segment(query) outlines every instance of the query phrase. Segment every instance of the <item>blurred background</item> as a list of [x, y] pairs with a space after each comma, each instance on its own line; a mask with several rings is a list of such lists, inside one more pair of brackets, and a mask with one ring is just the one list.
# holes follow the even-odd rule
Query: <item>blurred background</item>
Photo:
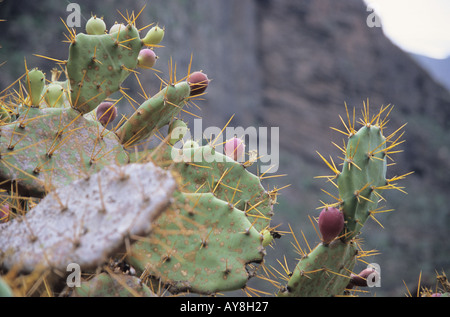
[[[138, 28], [154, 22], [165, 28], [164, 46], [155, 50], [159, 58], [155, 67], [160, 77], [168, 80], [170, 59], [177, 64], [177, 78], [187, 75], [192, 53], [192, 70], [203, 70], [212, 81], [205, 98], [189, 111], [203, 118], [203, 128], [209, 126], [224, 127], [234, 113], [230, 127], [280, 127], [279, 152], [280, 164], [276, 174], [285, 176], [266, 179], [264, 185], [269, 188], [289, 186], [281, 191], [272, 224], [282, 231], [289, 231], [289, 224], [299, 239], [304, 232], [311, 247], [320, 241], [307, 216], [318, 216], [322, 202], [333, 202], [321, 189], [338, 192], [316, 176], [331, 174], [316, 152], [339, 162], [340, 151], [330, 142], [341, 144], [343, 136], [329, 127], [343, 128], [338, 115], [346, 118], [345, 103], [359, 115], [364, 103], [368, 101], [373, 114], [383, 105], [394, 104], [386, 134], [392, 132], [405, 123], [402, 152], [391, 156], [396, 162], [388, 170], [388, 177], [415, 172], [399, 183], [407, 193], [387, 191], [385, 207], [394, 211], [376, 216], [382, 227], [373, 220], [368, 221], [361, 236], [365, 250], [378, 250], [379, 254], [365, 260], [379, 264], [381, 271], [381, 287], [369, 289], [369, 296], [405, 296], [409, 290], [414, 293], [421, 273], [423, 284], [434, 285], [436, 270], [450, 272], [450, 245], [447, 238], [450, 225], [450, 78], [448, 52], [450, 35], [447, 23], [450, 11], [446, 1], [422, 1], [419, 8], [411, 1], [313, 0], [112, 0], [94, 1], [78, 0], [81, 11], [81, 27], [75, 29], [84, 33], [84, 23], [94, 14], [103, 17], [108, 27], [124, 20], [118, 11], [125, 15], [138, 12], [146, 5], [137, 22]], [[0, 92], [24, 73], [24, 58], [29, 68], [38, 67], [49, 74], [55, 63], [32, 54], [39, 54], [63, 60], [68, 58], [68, 43], [64, 43], [66, 30], [60, 19], [66, 20], [71, 12], [65, 11], [70, 1], [50, 0], [40, 1], [0, 0], [0, 24]], [[267, 250], [266, 264], [282, 271], [279, 261], [286, 261], [292, 271], [299, 256], [292, 248], [293, 236], [285, 235]], [[147, 93], [155, 94], [161, 84], [154, 71], [143, 71], [139, 76]], [[141, 103], [140, 89], [131, 75], [124, 84], [129, 95]], [[253, 278], [252, 287], [272, 293], [277, 291], [268, 283]], [[120, 104], [120, 112], [128, 115], [134, 110], [128, 102]], [[355, 271], [366, 268], [366, 263], [359, 263]], [[192, 120], [193, 116], [185, 115], [185, 119]]]

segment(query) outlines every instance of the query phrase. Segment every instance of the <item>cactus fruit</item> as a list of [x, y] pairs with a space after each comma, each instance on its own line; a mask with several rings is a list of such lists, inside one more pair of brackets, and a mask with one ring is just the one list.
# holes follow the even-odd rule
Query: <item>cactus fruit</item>
[[41, 71], [37, 69], [33, 69], [27, 72], [27, 83], [26, 87], [30, 98], [30, 106], [35, 107], [39, 107], [39, 104], [42, 99], [42, 92], [44, 88], [45, 84], [45, 76], [42, 71]]
[[158, 26], [154, 26], [148, 31], [146, 35], [142, 40], [144, 44], [150, 46], [159, 44], [163, 39], [165, 34], [165, 33], [164, 29]]
[[224, 145], [224, 151], [225, 155], [231, 158], [236, 161], [242, 162], [245, 156], [245, 143], [240, 139], [235, 137], [226, 141]]
[[105, 33], [106, 31], [106, 25], [102, 18], [99, 18], [95, 16], [93, 16], [87, 21], [86, 26], [86, 33], [89, 35], [101, 35]]
[[123, 166], [110, 166], [84, 179], [77, 180], [50, 193], [25, 215], [14, 219], [0, 226], [0, 257], [3, 261], [3, 266], [10, 269], [17, 266], [26, 272], [30, 272], [40, 265], [64, 271], [69, 263], [78, 263], [82, 269], [94, 269], [105, 262], [112, 255], [125, 249], [125, 238], [134, 235], [145, 235], [151, 230], [152, 222], [167, 207], [176, 183], [169, 174], [150, 162], [145, 164], [130, 164]]
[[113, 122], [117, 116], [117, 109], [114, 103], [110, 102], [102, 102], [96, 109], [96, 117], [99, 122], [104, 126], [108, 125], [108, 124]]
[[53, 108], [58, 107], [58, 108], [63, 106], [64, 102], [64, 89], [60, 84], [54, 83], [52, 83], [47, 86], [44, 96], [45, 101], [49, 107]]
[[370, 283], [374, 283], [379, 276], [379, 273], [373, 268], [367, 268], [363, 270], [358, 274], [355, 274], [351, 273], [350, 275], [350, 279], [349, 283], [346, 288], [349, 289], [353, 288], [354, 286], [363, 287], [367, 287], [370, 281]]
[[198, 71], [196, 71], [189, 75], [189, 76], [187, 80], [191, 87], [191, 91], [190, 95], [193, 96], [199, 95], [205, 92], [205, 91], [209, 84], [209, 80], [207, 76], [207, 75], [202, 72]]
[[182, 139], [188, 131], [188, 128], [186, 123], [182, 120], [177, 119], [173, 121], [172, 122], [169, 126], [168, 134], [170, 135], [169, 142], [169, 144], [173, 145]]
[[344, 228], [344, 217], [342, 213], [339, 209], [332, 207], [327, 207], [322, 210], [319, 216], [318, 222], [320, 231], [322, 235], [322, 240], [324, 244], [328, 244], [332, 241], [341, 233]]
[[156, 62], [157, 57], [154, 51], [148, 48], [145, 48], [141, 50], [138, 56], [138, 67], [145, 68], [150, 68], [154, 66]]

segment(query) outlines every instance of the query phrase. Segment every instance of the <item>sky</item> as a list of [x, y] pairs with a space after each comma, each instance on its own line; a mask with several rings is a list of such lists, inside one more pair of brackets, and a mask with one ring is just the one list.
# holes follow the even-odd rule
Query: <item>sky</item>
[[376, 13], [382, 25], [383, 31], [388, 38], [398, 46], [404, 50], [410, 52], [424, 55], [438, 59], [442, 59], [450, 56], [450, 0], [365, 0], [369, 10]]

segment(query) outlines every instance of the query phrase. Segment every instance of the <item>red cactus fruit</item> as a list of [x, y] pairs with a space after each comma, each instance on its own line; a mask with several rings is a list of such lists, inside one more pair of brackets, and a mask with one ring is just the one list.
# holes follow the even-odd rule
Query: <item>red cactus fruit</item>
[[325, 244], [328, 244], [336, 238], [340, 234], [344, 227], [344, 217], [342, 212], [338, 209], [333, 207], [325, 208], [320, 212], [318, 223], [319, 225], [319, 229], [322, 235], [322, 239]]
[[191, 89], [191, 91], [190, 95], [193, 96], [201, 94], [205, 91], [208, 86], [209, 82], [207, 75], [200, 71], [196, 71], [189, 75], [188, 80], [187, 80], [190, 85]]
[[97, 107], [96, 112], [96, 116], [98, 121], [104, 126], [113, 121], [117, 116], [117, 110], [113, 103], [109, 102], [103, 102]]
[[9, 221], [10, 211], [9, 205], [5, 204], [7, 205], [0, 206], [0, 223], [5, 223]]
[[153, 67], [157, 59], [157, 57], [154, 51], [148, 48], [146, 48], [141, 50], [138, 56], [138, 66], [142, 68], [149, 68]]
[[224, 151], [225, 155], [231, 158], [236, 161], [243, 159], [245, 154], [244, 149], [245, 151], [245, 145], [244, 143], [241, 139], [234, 137], [225, 142], [224, 149]]
[[377, 271], [373, 268], [367, 268], [363, 270], [357, 275], [351, 273], [350, 277], [349, 288], [354, 287], [352, 286], [366, 287], [368, 286], [368, 282], [375, 282], [375, 279], [379, 276]]

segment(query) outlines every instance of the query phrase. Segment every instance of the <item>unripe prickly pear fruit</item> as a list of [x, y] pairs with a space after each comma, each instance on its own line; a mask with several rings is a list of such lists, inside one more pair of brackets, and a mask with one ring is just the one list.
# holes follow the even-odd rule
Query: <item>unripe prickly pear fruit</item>
[[113, 103], [109, 102], [103, 102], [97, 107], [96, 112], [96, 116], [98, 121], [104, 126], [113, 121], [117, 116], [117, 110]]
[[164, 29], [158, 26], [154, 26], [148, 31], [146, 35], [142, 40], [142, 42], [146, 45], [155, 45], [159, 44], [162, 40], [164, 36]]
[[61, 107], [63, 103], [63, 96], [64, 90], [62, 86], [58, 84], [52, 83], [53, 84], [49, 84], [46, 90], [45, 96], [45, 100], [49, 107]]
[[169, 136], [170, 134], [169, 142], [172, 146], [173, 145], [184, 137], [188, 130], [187, 124], [184, 121], [180, 120], [174, 120], [169, 126]]
[[105, 33], [106, 29], [106, 25], [102, 18], [99, 18], [95, 16], [93, 16], [87, 21], [86, 26], [86, 33], [89, 35], [101, 35]]
[[124, 24], [120, 23], [117, 23], [117, 22], [110, 28], [109, 33], [111, 34], [115, 33], [120, 31], [120, 32], [125, 30], [126, 26]]
[[342, 231], [344, 228], [344, 216], [342, 212], [338, 209], [333, 207], [329, 207], [323, 209], [320, 214], [318, 222], [320, 231], [322, 235], [322, 239], [324, 244], [328, 244], [334, 240]]
[[244, 142], [240, 139], [236, 137], [233, 137], [225, 142], [224, 149], [225, 155], [231, 158], [236, 161], [241, 161], [245, 156], [245, 146]]
[[183, 146], [183, 149], [196, 148], [200, 147], [199, 146], [199, 145], [196, 141], [192, 140], [189, 140], [185, 142]]
[[137, 65], [142, 68], [149, 68], [153, 67], [156, 61], [157, 57], [154, 51], [148, 48], [145, 48], [141, 50], [138, 56], [138, 63]]
[[43, 88], [44, 90], [45, 82], [45, 76], [43, 72], [37, 69], [33, 69], [33, 70], [28, 71], [27, 77], [27, 81], [26, 85], [31, 101], [31, 106], [33, 106], [38, 107], [41, 99]]
[[267, 247], [273, 241], [273, 237], [270, 231], [266, 229], [263, 229], [261, 232], [263, 239], [262, 243], [263, 247]]
[[188, 80], [187, 80], [190, 85], [191, 89], [191, 91], [190, 95], [193, 96], [201, 94], [205, 91], [208, 86], [209, 82], [207, 75], [200, 71], [196, 71], [189, 75]]

